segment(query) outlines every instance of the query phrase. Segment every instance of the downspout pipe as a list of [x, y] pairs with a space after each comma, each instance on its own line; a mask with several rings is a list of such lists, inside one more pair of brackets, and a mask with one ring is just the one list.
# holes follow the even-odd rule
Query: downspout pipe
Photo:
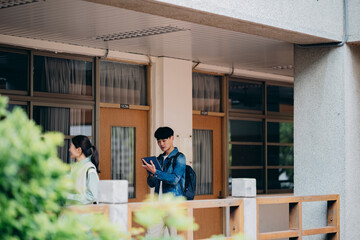
[[344, 22], [345, 28], [344, 39], [340, 42], [321, 43], [315, 44], [296, 44], [296, 46], [303, 48], [323, 47], [340, 47], [344, 45], [347, 42], [349, 34], [348, 23], [348, 0], [344, 0]]

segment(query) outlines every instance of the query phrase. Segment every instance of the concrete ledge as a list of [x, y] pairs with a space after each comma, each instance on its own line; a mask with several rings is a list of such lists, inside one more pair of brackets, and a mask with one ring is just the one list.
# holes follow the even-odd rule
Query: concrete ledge
[[101, 203], [127, 203], [128, 201], [128, 181], [126, 180], [100, 180], [99, 185], [99, 200], [97, 200]]
[[233, 178], [232, 181], [232, 196], [237, 197], [256, 197], [256, 179], [252, 178]]

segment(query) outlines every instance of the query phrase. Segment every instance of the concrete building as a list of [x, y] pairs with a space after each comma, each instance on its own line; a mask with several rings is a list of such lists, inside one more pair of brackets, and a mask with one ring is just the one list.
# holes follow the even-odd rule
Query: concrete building
[[[32, 0], [0, 2], [0, 94], [9, 96], [11, 106], [21, 105], [34, 120], [46, 130], [55, 130], [65, 133], [65, 146], [59, 152], [61, 158], [69, 163], [67, 148], [71, 137], [78, 134], [89, 135], [100, 150], [102, 179], [129, 179], [129, 201], [141, 201], [149, 191], [139, 161], [140, 157], [160, 154], [152, 135], [157, 127], [167, 125], [175, 130], [176, 144], [201, 176], [197, 200], [231, 196], [231, 178], [256, 177], [258, 194], [292, 194], [297, 195], [340, 194], [340, 239], [356, 239], [360, 234], [356, 224], [360, 214], [354, 207], [360, 200], [360, 190], [356, 189], [360, 178], [357, 171], [360, 166], [360, 134], [359, 130], [360, 72], [358, 68], [360, 61], [360, 0], [253, 1], [247, 0], [208, 1], [92, 0], [50, 0], [40, 1]], [[323, 206], [303, 206], [304, 226], [322, 224]], [[206, 212], [222, 222], [222, 211]], [[205, 212], [197, 212], [198, 219], [206, 224]], [[216, 221], [212, 228], [216, 234], [222, 228]], [[287, 212], [282, 207], [275, 212]]]

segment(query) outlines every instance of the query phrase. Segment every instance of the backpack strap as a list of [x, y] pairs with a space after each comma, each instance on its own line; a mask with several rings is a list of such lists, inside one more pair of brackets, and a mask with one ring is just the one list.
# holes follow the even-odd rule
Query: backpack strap
[[[173, 168], [175, 168], [176, 161], [178, 156], [183, 153], [179, 152], [173, 157], [172, 156], [172, 160]], [[183, 187], [180, 181], [180, 186], [182, 190], [183, 194], [185, 194], [184, 188]], [[185, 175], [186, 173], [186, 168], [185, 170]]]
[[176, 155], [172, 157], [172, 161], [173, 167], [174, 169], [175, 165], [177, 158], [180, 154], [181, 154], [183, 153], [180, 152], [176, 153]]

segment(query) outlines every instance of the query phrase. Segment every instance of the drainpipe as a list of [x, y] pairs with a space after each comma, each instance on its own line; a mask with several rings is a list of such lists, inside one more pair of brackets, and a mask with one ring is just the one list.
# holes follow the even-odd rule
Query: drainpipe
[[340, 47], [344, 45], [347, 42], [349, 33], [348, 26], [348, 1], [346, 0], [344, 0], [344, 14], [345, 28], [344, 39], [340, 42], [323, 43], [313, 44], [296, 44], [296, 46], [298, 46], [302, 48], [322, 47]]

